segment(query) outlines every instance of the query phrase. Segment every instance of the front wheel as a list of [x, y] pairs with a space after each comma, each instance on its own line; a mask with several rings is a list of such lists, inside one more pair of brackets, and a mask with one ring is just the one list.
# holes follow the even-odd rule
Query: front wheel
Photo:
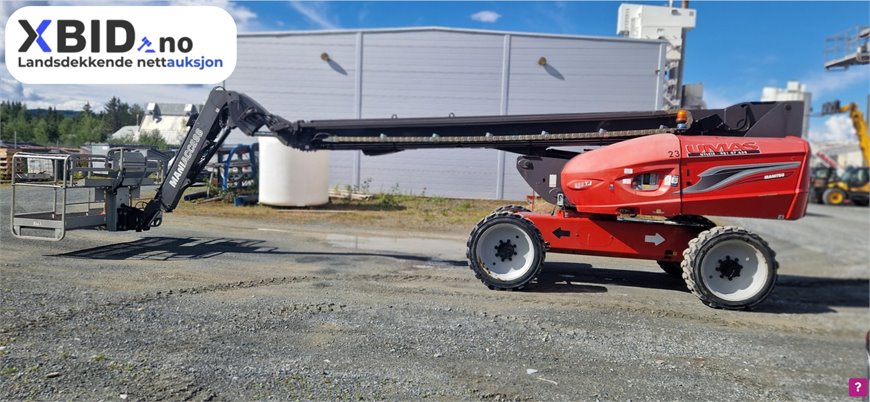
[[479, 222], [472, 231], [467, 242], [467, 256], [470, 267], [475, 273], [476, 277], [491, 289], [504, 290], [516, 290], [520, 289], [536, 278], [542, 268], [545, 257], [545, 245], [539, 229], [529, 220], [508, 210], [491, 214]]
[[491, 213], [494, 214], [501, 212], [506, 211], [513, 213], [526, 212], [531, 212], [529, 209], [523, 206], [511, 204], [509, 205], [505, 205], [497, 208]]
[[842, 205], [846, 201], [847, 197], [846, 193], [842, 189], [836, 188], [830, 188], [824, 192], [823, 196], [823, 200], [824, 204], [829, 205]]
[[684, 261], [682, 262], [683, 276], [690, 291], [706, 304], [714, 308], [735, 309], [751, 309], [766, 299], [775, 287], [778, 264], [775, 259], [775, 253], [761, 237], [744, 229], [736, 227], [716, 227], [700, 233], [697, 237], [689, 242], [689, 246], [684, 252]]

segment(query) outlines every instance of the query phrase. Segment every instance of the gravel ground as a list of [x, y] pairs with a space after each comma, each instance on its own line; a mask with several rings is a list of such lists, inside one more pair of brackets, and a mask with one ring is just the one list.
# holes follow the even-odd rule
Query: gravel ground
[[864, 374], [863, 335], [868, 328], [868, 246], [870, 219], [866, 208], [810, 206], [811, 215], [798, 222], [737, 221], [764, 236], [778, 252], [781, 274], [777, 289], [756, 312], [731, 312], [706, 308], [678, 282], [649, 262], [551, 254], [540, 281], [523, 292], [494, 292], [478, 283], [464, 261], [465, 237], [428, 232], [375, 231], [363, 226], [292, 225], [247, 220], [168, 215], [163, 226], [146, 233], [75, 232], [59, 243], [14, 240], [8, 232], [9, 190], [0, 190], [0, 398], [7, 400], [240, 400], [335, 399], [653, 400], [846, 400], [848, 378]]

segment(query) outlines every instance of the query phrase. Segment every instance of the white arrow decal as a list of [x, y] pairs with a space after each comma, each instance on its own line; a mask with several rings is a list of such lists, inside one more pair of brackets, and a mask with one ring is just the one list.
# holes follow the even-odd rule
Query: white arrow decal
[[665, 241], [665, 238], [660, 235], [661, 234], [656, 233], [655, 235], [646, 235], [644, 238], [645, 242], [654, 244], [656, 246], [660, 245], [661, 243]]

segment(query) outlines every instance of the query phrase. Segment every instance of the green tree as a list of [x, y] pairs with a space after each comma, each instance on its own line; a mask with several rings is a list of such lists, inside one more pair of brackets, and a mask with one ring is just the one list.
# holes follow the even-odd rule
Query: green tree
[[49, 107], [48, 111], [46, 129], [46, 134], [48, 142], [47, 145], [52, 145], [57, 143], [59, 139], [59, 114], [56, 109]]
[[[122, 127], [129, 125], [138, 125], [137, 116], [141, 119], [145, 113], [139, 105], [130, 106], [114, 96], [105, 105], [101, 112], [95, 113], [88, 101], [80, 112], [70, 117], [69, 112], [62, 113], [51, 107], [44, 111], [28, 110], [26, 104], [16, 101], [0, 101], [0, 140], [11, 143], [17, 138], [18, 143], [35, 143], [52, 146], [57, 145], [77, 146], [91, 142], [105, 142], [108, 137]], [[159, 135], [155, 136], [148, 132], [143, 141], [149, 145], [166, 147], [165, 143]]]
[[124, 126], [130, 124], [131, 118], [129, 105], [123, 102], [118, 97], [113, 97], [104, 105], [103, 116], [104, 127], [106, 134], [110, 134], [114, 133]]
[[71, 142], [74, 138], [74, 128], [75, 124], [74, 119], [70, 118], [63, 118], [59, 119], [58, 128], [58, 140], [57, 140], [60, 144], [67, 145], [73, 143]]
[[143, 108], [138, 104], [134, 104], [130, 109], [130, 113], [132, 120], [130, 124], [134, 125], [139, 126], [141, 121], [145, 117], [145, 112]]
[[138, 138], [133, 135], [128, 135], [117, 137], [112, 140], [113, 143], [122, 144], [147, 145], [163, 150], [168, 149], [168, 144], [157, 129], [146, 132], [139, 132]]
[[94, 114], [91, 110], [89, 103], [85, 103], [81, 113], [74, 117], [70, 125], [66, 130], [61, 132], [61, 141], [64, 145], [77, 146], [91, 142], [102, 142], [105, 138], [103, 130], [103, 125], [102, 118]]
[[81, 113], [75, 125], [74, 134], [74, 141], [71, 145], [79, 146], [86, 143], [102, 142], [106, 139], [103, 131], [103, 125], [100, 118], [91, 113]]
[[17, 140], [18, 143], [33, 142], [33, 129], [30, 123], [26, 105], [20, 102], [3, 102], [0, 111], [0, 132], [2, 140], [12, 143]]
[[44, 117], [42, 118], [38, 118], [33, 121], [32, 128], [34, 135], [34, 139], [37, 144], [44, 145], [50, 145], [52, 142], [49, 137], [48, 132], [48, 125], [47, 121]]
[[166, 141], [163, 137], [158, 129], [154, 129], [149, 132], [140, 132], [139, 137], [139, 143], [143, 145], [148, 145], [153, 146], [161, 150], [164, 150], [168, 148], [168, 145]]

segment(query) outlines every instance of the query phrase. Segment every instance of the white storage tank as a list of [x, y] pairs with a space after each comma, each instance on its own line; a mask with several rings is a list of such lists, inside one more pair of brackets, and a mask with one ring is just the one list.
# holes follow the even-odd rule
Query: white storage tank
[[266, 169], [259, 171], [259, 203], [272, 206], [295, 207], [321, 205], [328, 203], [329, 173], [329, 153], [325, 151], [313, 152], [303, 152], [284, 146], [277, 138], [261, 137], [259, 141], [259, 166]]

